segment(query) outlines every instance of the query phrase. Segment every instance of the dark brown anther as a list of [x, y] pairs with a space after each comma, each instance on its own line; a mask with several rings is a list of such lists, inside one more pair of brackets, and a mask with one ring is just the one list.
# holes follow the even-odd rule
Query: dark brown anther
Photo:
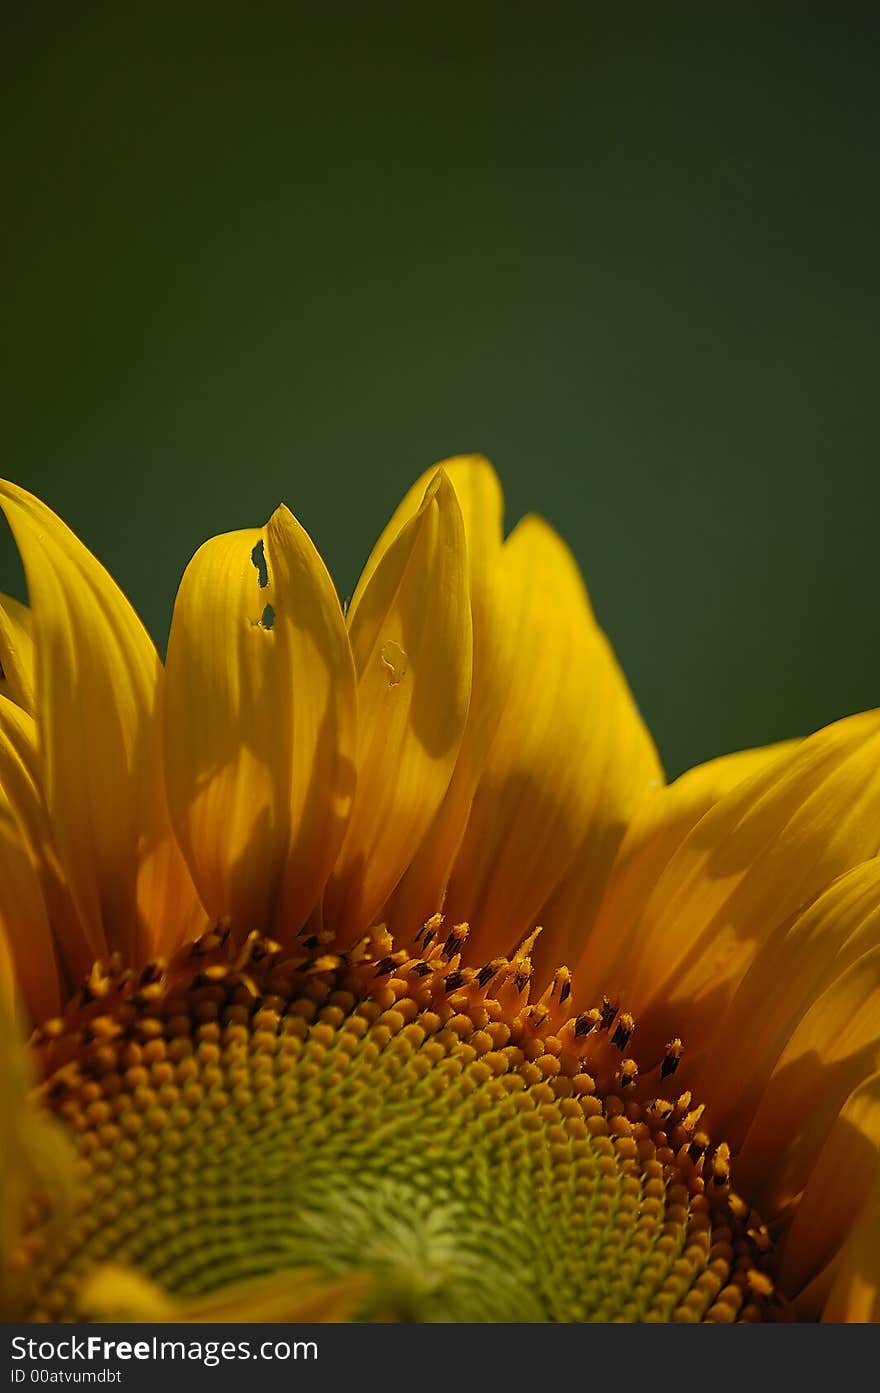
[[665, 1099], [655, 1099], [648, 1104], [646, 1111], [649, 1116], [665, 1121], [668, 1120], [674, 1111], [674, 1104]]
[[444, 953], [446, 957], [451, 958], [455, 956], [460, 950], [465, 940], [463, 935], [458, 934], [454, 930], [449, 933], [444, 945]]
[[464, 980], [462, 971], [454, 971], [447, 974], [444, 980], [444, 986], [446, 991], [450, 992], [455, 990], [461, 986]]
[[389, 975], [397, 965], [394, 956], [389, 955], [382, 958], [376, 965], [375, 972], [375, 976], [378, 977]]
[[660, 1078], [664, 1079], [674, 1074], [679, 1065], [682, 1052], [682, 1041], [676, 1038], [666, 1046], [666, 1052], [660, 1068]]
[[148, 962], [140, 973], [138, 979], [138, 985], [142, 987], [158, 982], [163, 977], [163, 965], [159, 962]]
[[433, 970], [429, 964], [423, 961], [415, 964], [412, 969], [419, 977], [430, 975]]
[[516, 971], [513, 977], [513, 981], [517, 991], [522, 992], [527, 988], [531, 980], [531, 972], [524, 972]]
[[497, 969], [491, 965], [487, 964], [477, 971], [476, 979], [477, 985], [481, 989], [487, 986], [496, 975]]
[[422, 941], [425, 947], [436, 937], [436, 932], [444, 920], [442, 914], [435, 914], [427, 919], [418, 930], [414, 937], [414, 942], [418, 943]]
[[619, 1020], [612, 1037], [612, 1044], [622, 1051], [627, 1047], [633, 1033], [634, 1027], [634, 1023], [629, 1015], [622, 1015]]
[[575, 1028], [574, 1033], [576, 1037], [586, 1037], [595, 1027], [596, 1021], [589, 1012], [585, 1012], [578, 1015], [575, 1022]]
[[708, 1145], [695, 1139], [688, 1147], [687, 1153], [692, 1162], [695, 1164], [704, 1156]]
[[564, 1004], [568, 999], [570, 997], [572, 984], [570, 978], [566, 978], [562, 983], [560, 988], [559, 999], [560, 1004]]
[[600, 1029], [609, 1029], [616, 1017], [618, 1012], [618, 1007], [611, 1002], [607, 997], [603, 997], [600, 1013]]
[[309, 936], [303, 939], [303, 945], [306, 949], [311, 950], [317, 948], [320, 941], [317, 934], [310, 934]]

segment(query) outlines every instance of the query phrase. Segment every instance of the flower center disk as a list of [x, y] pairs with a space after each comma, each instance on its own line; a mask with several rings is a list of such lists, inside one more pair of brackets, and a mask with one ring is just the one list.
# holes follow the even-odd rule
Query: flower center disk
[[40, 1033], [48, 1100], [73, 1135], [80, 1159], [76, 1213], [61, 1235], [35, 1221], [22, 1254], [32, 1318], [77, 1319], [84, 1280], [101, 1263], [127, 1264], [179, 1299], [205, 1294], [247, 1278], [305, 1267], [335, 1277], [358, 1271], [369, 1279], [358, 1319], [444, 1321], [742, 1320], [759, 1318], [770, 1289], [748, 1208], [730, 1194], [724, 1156], [709, 1151], [688, 1094], [676, 1102], [640, 1101], [633, 1064], [622, 1057], [628, 1035], [607, 1008], [567, 1019], [563, 979], [531, 1007], [522, 961], [462, 969], [455, 937], [419, 958], [363, 946], [360, 956], [323, 956], [315, 943], [294, 954], [252, 934], [243, 945], [214, 932], [169, 964], [152, 964], [140, 976], [95, 972], [82, 1002]]

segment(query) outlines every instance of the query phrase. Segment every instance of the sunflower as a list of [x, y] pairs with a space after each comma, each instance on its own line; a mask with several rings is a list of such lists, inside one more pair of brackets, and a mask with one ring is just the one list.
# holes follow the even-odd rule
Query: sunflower
[[47, 507], [15, 484], [0, 484], [0, 500], [22, 556], [31, 606], [2, 601], [0, 725], [0, 1301], [6, 1317], [482, 1321], [637, 1321], [876, 1320], [880, 1266], [880, 713], [855, 715], [800, 741], [714, 760], [665, 785], [657, 755], [564, 543], [532, 515], [503, 539], [501, 489], [486, 460], [464, 456], [428, 472], [410, 490], [377, 542], [346, 610], [308, 534], [284, 506], [262, 527], [212, 538], [193, 557], [179, 586], [164, 667], [133, 609], [98, 561]]

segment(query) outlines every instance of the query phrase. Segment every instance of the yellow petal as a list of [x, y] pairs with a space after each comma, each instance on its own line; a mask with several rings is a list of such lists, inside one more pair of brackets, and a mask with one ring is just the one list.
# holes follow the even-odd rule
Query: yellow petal
[[286, 691], [289, 751], [291, 838], [282, 880], [276, 922], [278, 929], [299, 926], [318, 900], [339, 854], [354, 800], [357, 750], [357, 705], [355, 668], [339, 600], [328, 572], [308, 536], [287, 508], [279, 507], [268, 525], [267, 554], [275, 573], [276, 615], [273, 627], [282, 646], [291, 684]]
[[[492, 656], [504, 678], [503, 700], [499, 704], [466, 831], [449, 882], [445, 906], [448, 919], [470, 921], [472, 949], [485, 958], [508, 950], [535, 926], [535, 917], [571, 863], [589, 828], [602, 837], [617, 776], [611, 771], [618, 742], [628, 745], [631, 729], [618, 703], [631, 700], [606, 640], [594, 620], [578, 569], [567, 548], [547, 524], [531, 515], [520, 522], [502, 548], [501, 604]], [[634, 759], [636, 783], [645, 770], [639, 749]], [[654, 753], [647, 755], [648, 777], [658, 776]]]
[[60, 961], [73, 979], [87, 970], [90, 964], [87, 943], [63, 885], [40, 787], [41, 766], [34, 719], [7, 697], [0, 695], [0, 890], [0, 917], [19, 992], [34, 1024], [58, 1012], [62, 999]]
[[460, 506], [448, 478], [440, 471], [430, 486], [419, 509], [382, 556], [350, 616], [350, 637], [358, 681], [359, 724], [356, 797], [340, 858], [324, 899], [325, 920], [345, 939], [361, 933], [380, 910], [413, 857], [447, 791], [464, 732], [471, 687], [473, 645], [466, 545]]
[[166, 784], [177, 835], [209, 914], [243, 926], [271, 931], [277, 915], [295, 931], [317, 901], [340, 846], [353, 793], [356, 719], [353, 666], [338, 597], [312, 542], [287, 509], [279, 508], [266, 528], [229, 533], [204, 543], [187, 568], [176, 599], [166, 664], [165, 728]]
[[281, 1322], [288, 1323], [342, 1323], [353, 1319], [369, 1284], [368, 1275], [355, 1272], [336, 1279], [329, 1279], [321, 1272], [301, 1269], [235, 1285], [179, 1305], [173, 1319], [215, 1323]]
[[8, 1011], [13, 1012], [16, 998], [16, 973], [11, 951], [4, 924], [0, 921], [0, 995]]
[[34, 709], [34, 658], [30, 611], [27, 607], [11, 597], [2, 595], [0, 599], [0, 689], [18, 705], [32, 714]]
[[853, 1227], [839, 1260], [835, 1277], [822, 1317], [824, 1322], [837, 1323], [880, 1323], [880, 1181], [878, 1181]]
[[[379, 564], [404, 527], [417, 515], [438, 472], [442, 470], [452, 485], [459, 503], [468, 541], [473, 536], [487, 543], [500, 545], [502, 513], [502, 498], [500, 484], [490, 462], [480, 455], [462, 455], [442, 460], [422, 473], [407, 491], [378, 538], [362, 570], [348, 609], [350, 623]], [[473, 577], [490, 566], [489, 557], [481, 559], [478, 547], [472, 556], [469, 545], [469, 565]]]
[[681, 1035], [692, 1064], [725, 1032], [724, 1011], [763, 940], [842, 873], [875, 854], [880, 843], [880, 713], [870, 712], [841, 721], [813, 735], [742, 782], [714, 805], [693, 828], [659, 877], [637, 921], [634, 938], [638, 950], [630, 953], [615, 984], [637, 1018], [644, 1059], [661, 1056], [666, 1040]]
[[86, 1321], [129, 1322], [170, 1321], [174, 1319], [174, 1303], [171, 1297], [149, 1278], [136, 1270], [113, 1263], [108, 1263], [95, 1268], [82, 1278], [77, 1300], [79, 1318]]
[[[89, 969], [94, 958], [64, 880], [42, 791], [43, 765], [37, 742], [37, 727], [32, 717], [10, 699], [0, 695], [0, 792], [5, 809], [10, 849], [14, 841], [24, 852], [38, 886], [39, 897], [21, 887], [18, 912], [12, 890], [7, 886], [10, 916], [7, 930], [16, 947], [22, 993], [36, 1020], [58, 1009], [58, 960], [68, 983], [80, 979]], [[25, 905], [31, 906], [29, 916], [25, 916]], [[37, 927], [47, 920], [45, 930]], [[19, 875], [26, 875], [22, 864]]]
[[164, 707], [165, 780], [172, 822], [202, 901], [213, 920], [229, 916], [264, 931], [271, 922], [281, 862], [288, 840], [285, 710], [276, 633], [260, 623], [267, 600], [251, 552], [265, 540], [259, 529], [216, 536], [199, 548], [187, 567], [177, 592], [167, 650]]
[[[3, 957], [7, 964], [5, 975], [11, 971], [22, 999], [33, 1023], [57, 1014], [62, 1000], [58, 965], [47, 912], [30, 848], [6, 796], [0, 790], [0, 936], [4, 943]], [[7, 980], [6, 995], [11, 995]]]
[[[689, 832], [719, 799], [751, 775], [796, 746], [793, 741], [732, 753], [692, 768], [669, 785], [653, 789], [641, 800], [621, 843], [592, 927], [583, 909], [560, 907], [581, 934], [581, 948], [571, 947], [570, 964], [575, 970], [576, 1000], [593, 1002], [606, 993], [616, 994], [628, 958], [638, 953], [638, 917], [655, 883]], [[591, 870], [588, 859], [585, 868], [577, 867], [588, 884]]]
[[880, 944], [880, 860], [875, 858], [843, 874], [803, 912], [778, 925], [768, 925], [753, 960], [725, 1010], [723, 1032], [694, 1077], [693, 1090], [708, 1104], [712, 1130], [738, 1148], [778, 1059], [806, 1012], [825, 988], [864, 953]]
[[[405, 939], [441, 906], [455, 856], [461, 842], [490, 739], [506, 696], [500, 630], [503, 617], [503, 599], [501, 586], [502, 496], [499, 482], [489, 462], [479, 456], [466, 456], [443, 463], [461, 506], [467, 547], [473, 629], [473, 677], [466, 729], [450, 785], [432, 823], [384, 914], [392, 931]], [[415, 490], [420, 499], [430, 479], [429, 473], [411, 490], [389, 527], [406, 508]], [[375, 550], [367, 565], [374, 568]]]
[[188, 1299], [174, 1298], [136, 1270], [108, 1263], [88, 1274], [79, 1297], [80, 1314], [85, 1319], [110, 1321], [227, 1323], [322, 1323], [343, 1322], [352, 1318], [366, 1287], [365, 1279], [356, 1273], [331, 1281], [322, 1273], [304, 1269], [282, 1272], [263, 1278], [232, 1284], [207, 1295]]
[[808, 1306], [803, 1296], [797, 1301], [799, 1318], [816, 1319], [821, 1312], [823, 1290], [830, 1285], [837, 1256], [852, 1232], [880, 1174], [880, 1073], [873, 1073], [851, 1093], [834, 1122], [811, 1173], [790, 1228], [785, 1234], [781, 1255], [780, 1278], [783, 1288], [793, 1297], [806, 1290], [812, 1295]]
[[[605, 750], [596, 798], [571, 867], [537, 917], [544, 928], [532, 954], [537, 980], [549, 981], [558, 966], [579, 964], [590, 953], [585, 944], [591, 941], [591, 930], [627, 830], [644, 804], [659, 794], [664, 778], [657, 751], [610, 646], [605, 644], [608, 725], [605, 736]], [[578, 965], [576, 981], [582, 997], [581, 969]]]
[[785, 1209], [803, 1190], [824, 1144], [850, 1093], [880, 1068], [880, 946], [865, 952], [827, 987], [804, 1015], [776, 1063], [736, 1162], [738, 1181], [762, 1212], [770, 1217]]
[[151, 955], [167, 941], [178, 941], [196, 909], [194, 892], [170, 832], [165, 803], [156, 709], [161, 671], [155, 648], [132, 608], [108, 574], [69, 529], [41, 502], [14, 484], [1, 483], [0, 501], [22, 556], [31, 600], [36, 658], [37, 718], [45, 767], [44, 792], [66, 878], [96, 956], [115, 946], [128, 956]]

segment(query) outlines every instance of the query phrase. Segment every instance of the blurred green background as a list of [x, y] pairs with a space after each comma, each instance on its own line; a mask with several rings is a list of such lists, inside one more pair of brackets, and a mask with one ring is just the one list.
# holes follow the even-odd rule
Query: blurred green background
[[[573, 546], [671, 774], [721, 751], [799, 733], [880, 700], [876, 339], [878, 296], [878, 10], [833, 4], [473, 4], [382, 5], [105, 7], [6, 7], [2, 38], [5, 237], [2, 394], [3, 470], [56, 508], [116, 575], [164, 646], [177, 579], [194, 548], [214, 531], [262, 522], [281, 498], [295, 508], [346, 592], [388, 512], [416, 473], [445, 454], [481, 450], [495, 461], [506, 485], [509, 524], [529, 508], [546, 514]], [[24, 594], [15, 551], [0, 537], [0, 587]]]

